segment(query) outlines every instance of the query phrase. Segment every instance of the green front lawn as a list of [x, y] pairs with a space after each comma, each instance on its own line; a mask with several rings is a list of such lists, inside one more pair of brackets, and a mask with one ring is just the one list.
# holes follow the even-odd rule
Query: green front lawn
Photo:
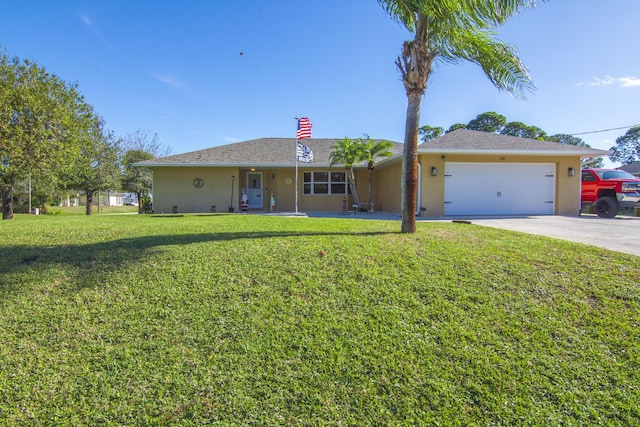
[[22, 216], [0, 225], [0, 425], [596, 425], [636, 425], [640, 415], [640, 258], [583, 245], [466, 224], [420, 222], [416, 235], [400, 235], [398, 221], [292, 218], [224, 214], [203, 216], [76, 215], [70, 216]]
[[[100, 206], [94, 205], [92, 211], [93, 215], [110, 214], [133, 213], [138, 213], [138, 206]], [[58, 215], [86, 215], [86, 206], [77, 206], [65, 207], [51, 206], [47, 208], [49, 214]]]

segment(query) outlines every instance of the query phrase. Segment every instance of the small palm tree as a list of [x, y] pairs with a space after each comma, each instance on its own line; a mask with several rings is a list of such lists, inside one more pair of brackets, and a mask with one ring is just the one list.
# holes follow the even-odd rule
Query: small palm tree
[[532, 89], [533, 85], [524, 66], [519, 59], [513, 47], [496, 39], [495, 27], [505, 22], [522, 9], [534, 6], [536, 0], [378, 0], [378, 2], [393, 19], [405, 26], [414, 38], [404, 42], [401, 54], [395, 62], [402, 76], [408, 100], [405, 129], [403, 160], [402, 201], [402, 232], [416, 233], [417, 151], [421, 100], [424, 94], [434, 61], [439, 60], [445, 63], [455, 63], [463, 60], [478, 64], [492, 83], [498, 88], [516, 94], [524, 89]]
[[367, 203], [369, 207], [371, 206], [372, 178], [375, 161], [379, 158], [392, 156], [393, 154], [390, 150], [394, 143], [387, 141], [382, 141], [376, 142], [370, 139], [369, 135], [364, 134], [364, 138], [359, 138], [359, 142], [361, 145], [362, 160], [367, 162], [368, 170], [368, 199]]
[[359, 197], [357, 192], [355, 176], [353, 169], [354, 164], [357, 164], [363, 161], [362, 152], [362, 145], [360, 141], [345, 137], [344, 139], [336, 141], [330, 154], [330, 166], [333, 166], [337, 164], [344, 164], [346, 171], [348, 184], [354, 200], [354, 204], [360, 205]]

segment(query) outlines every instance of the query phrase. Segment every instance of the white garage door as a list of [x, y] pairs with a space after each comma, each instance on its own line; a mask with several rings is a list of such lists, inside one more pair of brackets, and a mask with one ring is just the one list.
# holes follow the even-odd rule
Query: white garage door
[[444, 211], [445, 215], [551, 215], [555, 213], [555, 193], [556, 181], [554, 164], [490, 163], [469, 163], [447, 162], [445, 166], [445, 199]]

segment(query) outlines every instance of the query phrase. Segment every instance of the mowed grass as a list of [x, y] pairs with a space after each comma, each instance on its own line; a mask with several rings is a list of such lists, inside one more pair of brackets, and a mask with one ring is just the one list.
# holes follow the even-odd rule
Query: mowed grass
[[471, 225], [421, 221], [416, 235], [400, 235], [398, 221], [292, 218], [225, 214], [201, 216], [19, 216], [0, 225], [0, 425], [615, 425], [638, 425], [640, 414], [640, 258], [573, 243]]
[[[107, 214], [138, 213], [138, 206], [100, 206], [94, 205], [92, 209], [92, 214], [97, 215]], [[86, 215], [86, 206], [76, 206], [66, 207], [50, 206], [48, 209], [48, 213], [54, 215]]]

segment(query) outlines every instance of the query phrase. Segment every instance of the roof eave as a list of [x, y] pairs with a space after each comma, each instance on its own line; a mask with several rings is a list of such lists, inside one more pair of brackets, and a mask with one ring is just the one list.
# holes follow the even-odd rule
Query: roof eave
[[612, 151], [597, 150], [583, 151], [547, 150], [508, 150], [486, 149], [446, 149], [441, 149], [418, 150], [418, 154], [447, 154], [451, 155], [455, 154], [476, 155], [507, 155], [511, 156], [516, 155], [558, 156], [572, 157], [576, 156], [583, 157], [598, 157], [610, 155]]
[[[242, 168], [286, 168], [295, 167], [295, 163], [270, 164], [250, 163], [188, 163], [182, 162], [180, 163], [136, 163], [132, 165], [135, 167], [145, 167], [149, 168], [158, 167], [219, 167]], [[305, 163], [301, 162], [297, 164], [299, 168], [312, 167], [330, 167], [330, 164], [310, 163]]]

